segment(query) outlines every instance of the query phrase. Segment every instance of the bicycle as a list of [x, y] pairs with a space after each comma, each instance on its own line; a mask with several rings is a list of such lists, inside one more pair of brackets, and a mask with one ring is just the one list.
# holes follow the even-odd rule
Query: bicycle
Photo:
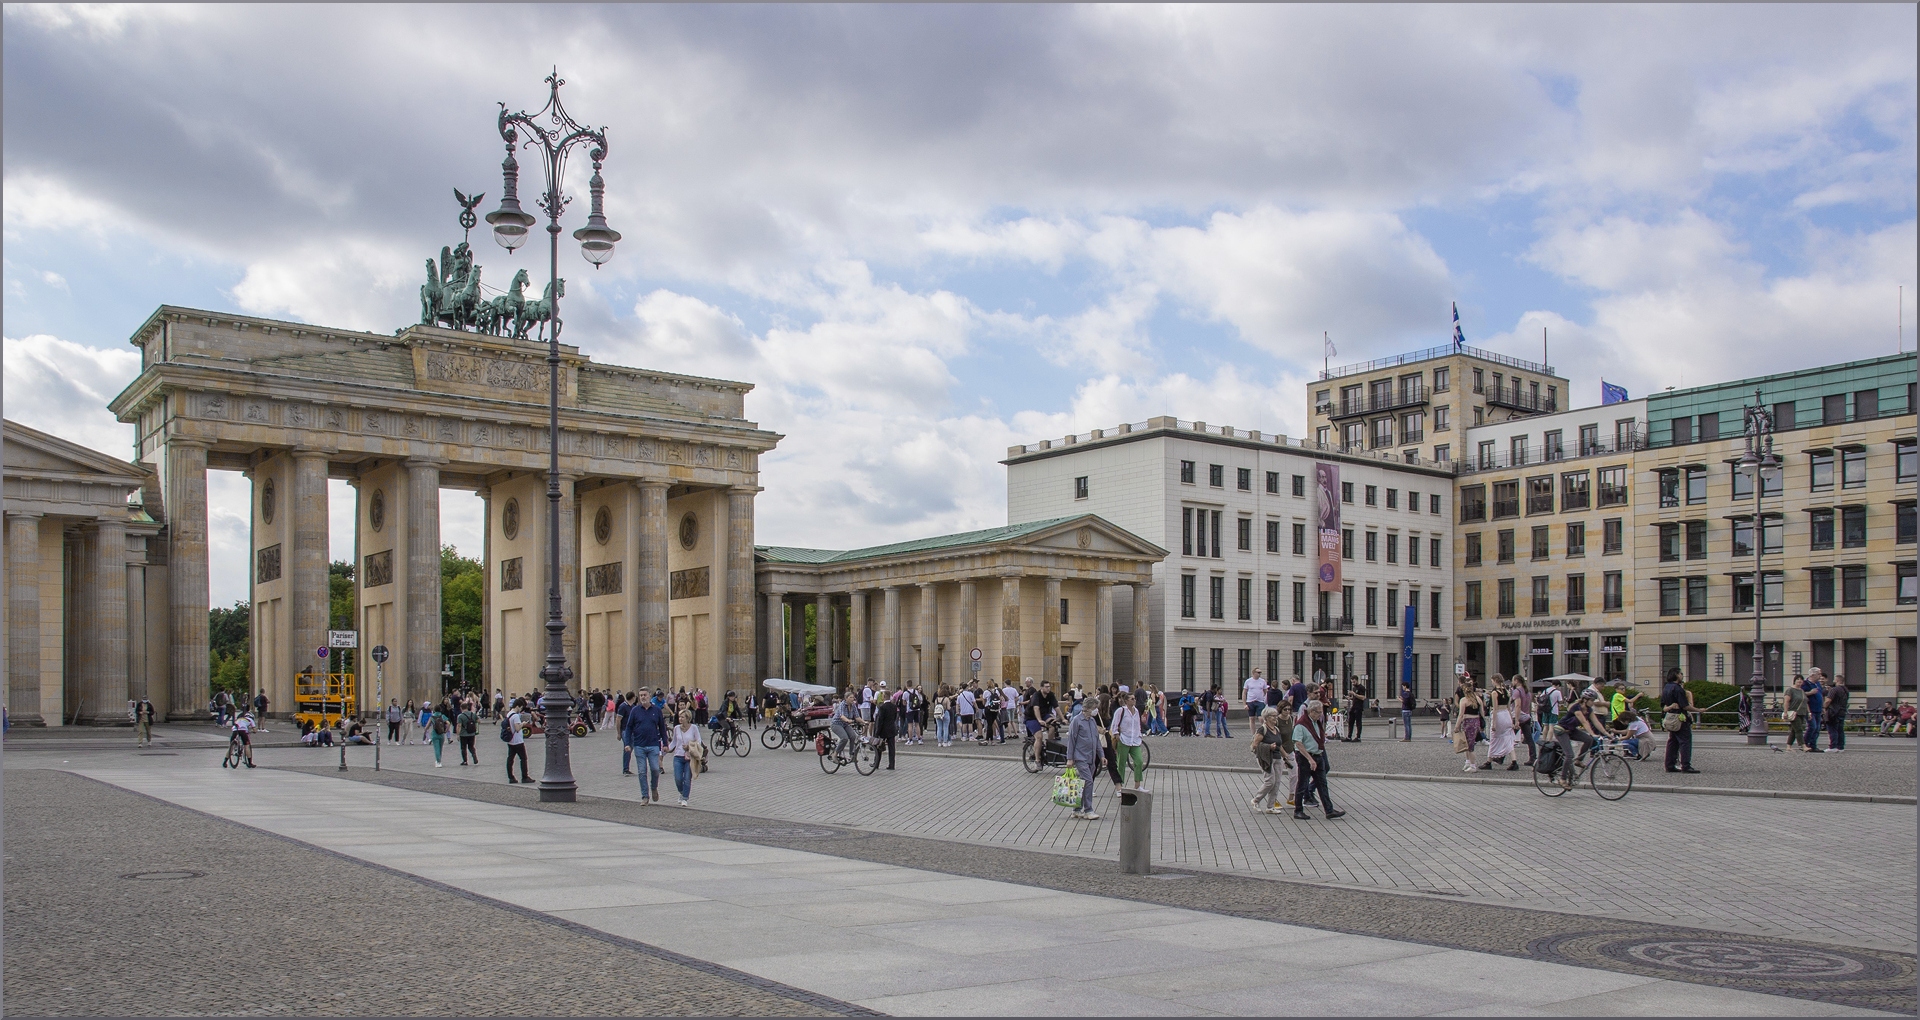
[[1534, 785], [1544, 796], [1557, 797], [1578, 784], [1583, 774], [1596, 794], [1607, 801], [1618, 801], [1630, 792], [1633, 780], [1629, 756], [1624, 753], [1624, 741], [1602, 738], [1584, 755], [1576, 758], [1571, 783], [1564, 787], [1559, 783], [1560, 767], [1544, 773], [1536, 767], [1533, 772]]
[[879, 768], [883, 745], [874, 741], [867, 734], [858, 734], [851, 755], [837, 749], [837, 737], [830, 732], [820, 734], [816, 739], [816, 749], [820, 766], [826, 774], [834, 774], [843, 765], [851, 763], [860, 775], [872, 775]]
[[241, 768], [246, 762], [246, 745], [239, 732], [236, 731], [232, 733], [226, 755], [221, 763], [224, 768]]
[[745, 757], [751, 752], [752, 736], [747, 730], [735, 724], [730, 724], [723, 728], [713, 728], [710, 742], [717, 756], [731, 750], [740, 757]]

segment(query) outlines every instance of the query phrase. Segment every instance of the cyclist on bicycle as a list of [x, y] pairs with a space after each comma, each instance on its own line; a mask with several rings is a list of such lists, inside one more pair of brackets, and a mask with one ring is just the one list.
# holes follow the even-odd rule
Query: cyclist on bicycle
[[834, 753], [838, 756], [849, 756], [857, 739], [856, 735], [861, 724], [859, 709], [855, 693], [851, 689], [835, 708], [831, 729], [835, 736]]
[[243, 711], [232, 719], [230, 741], [239, 744], [247, 768], [254, 768], [255, 764], [252, 757], [251, 734], [256, 725], [251, 713]]
[[[1562, 757], [1562, 786], [1571, 789], [1577, 764], [1589, 754], [1602, 730], [1592, 714], [1595, 695], [1591, 692], [1584, 692], [1563, 713], [1559, 721], [1559, 745]], [[1572, 746], [1577, 741], [1581, 746], [1577, 756], [1573, 753]]]
[[[1053, 690], [1052, 681], [1042, 682], [1040, 689], [1025, 699], [1025, 726], [1029, 740], [1040, 740], [1039, 732], [1044, 728], [1046, 732], [1044, 739], [1049, 740], [1056, 739], [1059, 719], [1059, 701]], [[1028, 691], [1032, 690], [1029, 677]]]

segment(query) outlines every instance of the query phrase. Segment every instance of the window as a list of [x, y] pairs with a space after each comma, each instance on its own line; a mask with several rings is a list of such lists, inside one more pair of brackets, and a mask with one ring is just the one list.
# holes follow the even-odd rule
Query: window
[[[1753, 574], [1735, 574], [1732, 579], [1732, 606], [1734, 612], [1751, 612], [1753, 608]], [[1764, 608], [1770, 611], [1784, 607], [1784, 575], [1779, 571], [1768, 571], [1763, 574], [1763, 592]]]
[[1400, 591], [1396, 588], [1388, 588], [1387, 595], [1386, 617], [1388, 626], [1397, 628], [1400, 624], [1401, 615], [1400, 608]]
[[1223, 554], [1223, 546], [1221, 540], [1221, 526], [1223, 514], [1221, 511], [1211, 511], [1211, 535], [1213, 554], [1213, 558], [1221, 558]]
[[1399, 563], [1399, 548], [1400, 536], [1396, 533], [1389, 532], [1386, 536], [1386, 549], [1385, 562], [1392, 564]]
[[1399, 509], [1399, 504], [1398, 500], [1399, 494], [1399, 490], [1394, 488], [1387, 488], [1385, 491], [1385, 505], [1387, 509]]
[[1703, 559], [1707, 557], [1707, 523], [1703, 521], [1689, 521], [1685, 523], [1686, 543], [1686, 556], [1687, 560]]
[[1618, 612], [1623, 610], [1623, 573], [1618, 571], [1611, 571], [1603, 574], [1603, 612]]
[[1589, 509], [1591, 501], [1590, 476], [1588, 471], [1565, 472], [1561, 476], [1561, 511]]
[[1088, 480], [1088, 476], [1079, 476], [1074, 479], [1074, 499], [1087, 499], [1089, 494]]
[[1378, 505], [1378, 486], [1374, 485], [1366, 485], [1364, 488], [1364, 501], [1366, 506], [1374, 506]]
[[1365, 589], [1364, 607], [1365, 611], [1365, 625], [1370, 627], [1378, 626], [1377, 603], [1378, 589], [1370, 586]]
[[1822, 410], [1822, 424], [1836, 424], [1844, 422], [1846, 418], [1846, 394], [1835, 394], [1823, 397]]
[[1566, 612], [1570, 615], [1585, 613], [1585, 574], [1569, 574], [1566, 580]]
[[1482, 561], [1482, 545], [1481, 536], [1478, 532], [1465, 535], [1464, 560], [1466, 566], [1480, 566]]
[[1626, 504], [1629, 500], [1628, 481], [1628, 468], [1624, 466], [1598, 469], [1598, 506], [1603, 507]]
[[1552, 513], [1554, 509], [1554, 478], [1550, 475], [1527, 478], [1527, 515]]
[[1810, 604], [1812, 609], [1832, 609], [1835, 605], [1834, 570], [1830, 567], [1818, 567], [1810, 570]]
[[1658, 537], [1658, 558], [1660, 562], [1676, 562], [1680, 560], [1680, 526], [1674, 523], [1662, 523], [1657, 525]]
[[1865, 548], [1867, 540], [1867, 509], [1863, 506], [1841, 507], [1841, 543], [1843, 549]]
[[1353, 487], [1353, 482], [1341, 482], [1342, 492], [1341, 498], [1343, 503], [1350, 504], [1354, 502]]
[[1477, 620], [1482, 618], [1482, 581], [1471, 581], [1466, 583], [1465, 590], [1465, 602], [1464, 617], [1469, 620]]
[[1483, 393], [1484, 389], [1484, 370], [1477, 368], [1471, 369], [1472, 388], [1472, 392], [1478, 394]]
[[1193, 520], [1194, 512], [1193, 508], [1182, 507], [1182, 553], [1189, 556], [1194, 555], [1194, 535]]
[[1251, 621], [1253, 596], [1252, 578], [1239, 578], [1237, 588], [1238, 601], [1237, 606], [1237, 619], [1244, 621]]
[[1519, 481], [1494, 482], [1492, 514], [1494, 520], [1519, 516]]
[[1527, 444], [1527, 436], [1517, 436], [1510, 439], [1511, 466], [1522, 466], [1526, 464], [1528, 455]]
[[1429, 565], [1433, 567], [1438, 567], [1442, 566], [1441, 559], [1441, 539], [1437, 537], [1429, 538]]
[[1399, 377], [1399, 398], [1401, 403], [1410, 403], [1425, 400], [1424, 385], [1424, 375], [1420, 373], [1415, 373]]
[[1191, 461], [1183, 460], [1180, 463], [1180, 482], [1188, 484], [1193, 484], [1195, 480], [1195, 462]]
[[1774, 405], [1774, 419], [1776, 429], [1781, 431], [1794, 429], [1798, 427], [1795, 401], [1780, 401]]
[[1277, 553], [1281, 552], [1280, 543], [1280, 522], [1276, 520], [1268, 520], [1266, 524], [1266, 553]]
[[1460, 520], [1463, 524], [1486, 520], [1486, 486], [1482, 484], [1465, 486], [1461, 488]]
[[1544, 459], [1550, 462], [1564, 459], [1563, 430], [1549, 430], [1543, 436]]
[[1408, 565], [1413, 566], [1420, 566], [1420, 540], [1418, 536], [1409, 536], [1407, 545], [1408, 547]]
[[1693, 441], [1692, 432], [1692, 417], [1679, 417], [1671, 420], [1671, 443], [1676, 446], [1688, 444]]
[[1707, 473], [1704, 467], [1688, 467], [1686, 471], [1686, 500], [1689, 505], [1701, 504], [1707, 502]]
[[1279, 622], [1281, 618], [1281, 606], [1280, 581], [1271, 579], [1266, 582], [1266, 620], [1270, 622]]
[[1450, 386], [1450, 368], [1434, 368], [1433, 377], [1433, 392], [1447, 392]]
[[1481, 470], [1491, 470], [1495, 465], [1495, 441], [1488, 440], [1480, 442], [1477, 447], [1478, 453], [1478, 465]]
[[1877, 389], [1866, 389], [1855, 392], [1854, 397], [1854, 419], [1857, 421], [1873, 419], [1879, 416], [1879, 393]]
[[1252, 487], [1252, 473], [1251, 469], [1243, 468], [1238, 468], [1236, 477], [1237, 487], [1240, 491], [1251, 491]]
[[[1862, 566], [1845, 566], [1841, 567], [1842, 577], [1842, 588], [1841, 595], [1843, 607], [1852, 608], [1866, 607], [1867, 603], [1867, 567]], [[1768, 608], [1772, 607], [1771, 597]]]
[[1531, 560], [1547, 560], [1550, 556], [1549, 528], [1545, 526], [1536, 526], [1531, 529]]
[[1498, 580], [1497, 585], [1497, 615], [1502, 618], [1509, 618], [1515, 616], [1515, 583], [1512, 578]]
[[1370, 562], [1378, 560], [1378, 540], [1379, 536], [1377, 532], [1369, 531], [1364, 535], [1365, 559]]
[[1764, 515], [1761, 527], [1761, 536], [1763, 552], [1771, 554], [1781, 552], [1783, 548], [1784, 520], [1779, 514], [1769, 513]]
[[1069, 600], [1063, 597], [1060, 601], [1060, 614], [1059, 619], [1062, 626], [1070, 624], [1069, 604]]
[[1212, 619], [1224, 619], [1225, 613], [1225, 591], [1224, 584], [1225, 578], [1220, 576], [1209, 577], [1209, 614]]
[[1224, 469], [1222, 465], [1214, 464], [1209, 466], [1209, 486], [1218, 488], [1224, 486]]
[[1183, 690], [1194, 690], [1197, 682], [1196, 669], [1196, 649], [1191, 647], [1184, 647], [1180, 649], [1181, 673], [1181, 684]]
[[[1810, 528], [1810, 548], [1814, 550], [1830, 550], [1834, 548], [1834, 514], [1832, 509], [1815, 509], [1809, 512]], [[1738, 555], [1738, 546], [1736, 546], [1736, 555]]]
[[1914, 442], [1896, 444], [1896, 481], [1900, 483], [1913, 483], [1920, 472], [1920, 455], [1916, 451], [1916, 446]]
[[1253, 521], [1249, 518], [1238, 518], [1237, 529], [1237, 546], [1240, 551], [1252, 551], [1252, 531]]
[[1896, 506], [1896, 544], [1914, 544], [1916, 540], [1916, 505], [1910, 501]]
[[1297, 581], [1292, 584], [1293, 605], [1292, 610], [1292, 623], [1304, 623], [1306, 619], [1306, 583]]
[[1515, 555], [1514, 532], [1511, 528], [1498, 531], [1496, 541], [1497, 562], [1504, 564], [1514, 562]]
[[1719, 439], [1719, 412], [1709, 412], [1698, 415], [1698, 439], [1702, 442], [1710, 442]]
[[1691, 615], [1705, 615], [1708, 610], [1708, 590], [1709, 578], [1702, 576], [1686, 577], [1686, 614]]
[[1599, 446], [1597, 424], [1579, 426], [1578, 433], [1579, 439], [1578, 456], [1586, 456], [1598, 452]]
[[1331, 391], [1327, 389], [1322, 389], [1315, 392], [1315, 413], [1331, 413]]
[[1833, 473], [1834, 459], [1831, 452], [1815, 452], [1810, 455], [1810, 489], [1814, 492], [1832, 490], [1834, 479]]
[[1480, 407], [1473, 407], [1473, 425], [1477, 427], [1482, 425], [1484, 416], [1484, 408]]
[[1551, 611], [1549, 592], [1549, 578], [1544, 576], [1536, 576], [1531, 579], [1531, 615], [1536, 617], [1549, 615]]
[[1342, 553], [1344, 559], [1354, 559], [1354, 543], [1353, 539], [1354, 533], [1354, 529], [1348, 528], [1342, 530]]
[[1917, 583], [1915, 562], [1908, 562], [1896, 564], [1897, 578], [1897, 605], [1913, 605], [1920, 602], [1920, 584]]
[[1196, 544], [1197, 556], [1208, 557], [1207, 527], [1209, 520], [1209, 513], [1206, 509], [1196, 510], [1197, 522], [1196, 534], [1197, 538]]
[[[1546, 388], [1545, 410], [1552, 412], [1557, 408], [1557, 386], [1549, 385]], [[1537, 390], [1537, 384], [1535, 386]]]
[[1306, 542], [1305, 537], [1306, 531], [1304, 523], [1297, 522], [1292, 524], [1292, 551], [1294, 555], [1305, 555], [1305, 548]]
[[1305, 493], [1305, 476], [1300, 474], [1296, 474], [1292, 476], [1292, 495], [1298, 497], [1304, 497]]
[[1190, 620], [1196, 616], [1196, 580], [1195, 575], [1189, 574], [1181, 574], [1180, 597], [1181, 616]]
[[1280, 494], [1279, 482], [1280, 473], [1271, 471], [1265, 473], [1265, 491], [1270, 494]]
[[1680, 479], [1678, 469], [1662, 469], [1657, 472], [1659, 487], [1659, 508], [1679, 507], [1680, 503], [1679, 498], [1679, 487]]
[[1736, 558], [1749, 557], [1753, 552], [1752, 544], [1753, 530], [1751, 519], [1734, 520], [1732, 531], [1731, 555]]
[[1658, 580], [1659, 588], [1659, 615], [1664, 617], [1681, 615], [1682, 578], [1662, 578]]
[[1443, 603], [1442, 592], [1436, 589], [1430, 592], [1429, 621], [1429, 629], [1437, 630], [1442, 629], [1442, 609]]
[[1615, 518], [1603, 520], [1603, 555], [1623, 553], [1623, 519]]
[[1585, 523], [1571, 523], [1566, 526], [1566, 554], [1569, 558], [1585, 556]]
[[1323, 448], [1327, 446], [1330, 440], [1330, 427], [1322, 426], [1316, 429], [1316, 442]]
[[1865, 450], [1852, 449], [1841, 451], [1841, 484], [1843, 488], [1853, 488], [1865, 486], [1867, 481]]
[[1434, 408], [1434, 432], [1441, 432], [1450, 431], [1451, 425], [1451, 407], [1444, 405]]
[[1442, 498], [1440, 494], [1429, 494], [1429, 501], [1430, 513], [1434, 515], [1438, 515], [1442, 513]]
[[1752, 498], [1752, 475], [1750, 471], [1744, 469], [1736, 462], [1730, 466], [1732, 499], [1736, 501], [1746, 500]]
[[1419, 513], [1421, 509], [1421, 503], [1420, 492], [1409, 490], [1407, 494], [1408, 502], [1408, 511], [1412, 513]]
[[1372, 420], [1372, 446], [1376, 448], [1394, 445], [1394, 420], [1391, 416]]

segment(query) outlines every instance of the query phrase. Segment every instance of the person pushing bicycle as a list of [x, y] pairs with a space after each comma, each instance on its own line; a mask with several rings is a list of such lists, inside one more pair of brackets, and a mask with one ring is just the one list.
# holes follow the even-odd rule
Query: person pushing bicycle
[[242, 711], [232, 719], [230, 724], [231, 730], [230, 742], [239, 744], [247, 768], [256, 767], [252, 756], [251, 733], [257, 727], [250, 711]]
[[[1563, 712], [1558, 724], [1560, 728], [1559, 744], [1563, 759], [1561, 784], [1564, 788], [1571, 789], [1578, 759], [1584, 759], [1594, 746], [1598, 736], [1602, 731], [1593, 714], [1594, 692], [1586, 691]], [[1577, 755], [1573, 753], [1572, 746], [1577, 741], [1581, 746]]]

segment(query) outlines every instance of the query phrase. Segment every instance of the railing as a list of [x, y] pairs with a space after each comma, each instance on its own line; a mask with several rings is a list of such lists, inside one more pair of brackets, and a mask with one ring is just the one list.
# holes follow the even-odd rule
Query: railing
[[1519, 498], [1492, 501], [1492, 515], [1495, 520], [1520, 516], [1519, 509]]
[[1485, 395], [1486, 403], [1490, 406], [1500, 406], [1531, 413], [1554, 413], [1558, 410], [1556, 398], [1539, 398], [1529, 394], [1524, 395], [1509, 393], [1504, 388], [1496, 390], [1490, 389]]
[[1420, 387], [1409, 393], [1394, 393], [1381, 398], [1364, 398], [1356, 400], [1343, 400], [1335, 404], [1319, 405], [1329, 409], [1325, 412], [1332, 420], [1387, 412], [1407, 407], [1423, 406], [1429, 401], [1424, 387]]
[[1629, 453], [1646, 448], [1644, 436], [1636, 431], [1623, 441], [1597, 442], [1588, 443], [1579, 453], [1566, 457], [1564, 448], [1559, 456], [1552, 456], [1553, 450], [1536, 453], [1522, 452], [1517, 458], [1511, 450], [1486, 456], [1475, 455], [1459, 461], [1458, 473], [1463, 475], [1511, 468], [1563, 463], [1588, 457], [1609, 456]]
[[1007, 447], [1007, 457], [1014, 458], [1091, 443], [1111, 441], [1131, 434], [1162, 430], [1228, 437], [1259, 444], [1330, 453], [1453, 471], [1457, 462], [1452, 460], [1438, 461], [1427, 458], [1406, 459], [1395, 449], [1370, 450], [1366, 444], [1320, 443], [1310, 439], [1292, 439], [1282, 434], [1181, 420], [1167, 416], [1063, 437]]
[[1545, 375], [1555, 375], [1552, 366], [1532, 362], [1467, 346], [1455, 347], [1449, 344], [1358, 364], [1346, 365], [1336, 369], [1329, 368], [1318, 375], [1320, 379], [1325, 380], [1358, 374], [1440, 358], [1462, 355], [1526, 370]]
[[1339, 633], [1352, 633], [1354, 629], [1353, 616], [1341, 616], [1317, 615], [1313, 618], [1311, 629], [1314, 634]]

